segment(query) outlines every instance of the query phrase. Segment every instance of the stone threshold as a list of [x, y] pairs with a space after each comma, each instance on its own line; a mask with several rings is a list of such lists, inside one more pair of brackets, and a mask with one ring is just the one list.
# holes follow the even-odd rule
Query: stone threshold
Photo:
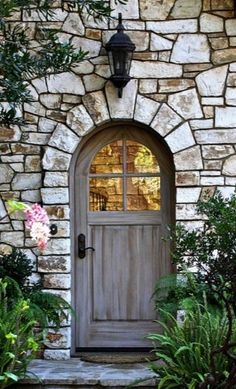
[[77, 388], [82, 389], [90, 389], [94, 388], [109, 389], [124, 389], [131, 385], [135, 388], [137, 387], [146, 388], [157, 388], [158, 378], [153, 372], [148, 369], [148, 363], [128, 363], [124, 364], [94, 363], [82, 361], [78, 358], [74, 358], [64, 361], [38, 360], [31, 361], [28, 371], [30, 376], [12, 387], [12, 389], [73, 389]]

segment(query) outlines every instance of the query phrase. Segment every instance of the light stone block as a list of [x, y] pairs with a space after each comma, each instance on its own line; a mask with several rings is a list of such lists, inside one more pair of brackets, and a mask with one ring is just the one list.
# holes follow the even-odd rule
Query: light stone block
[[193, 88], [185, 91], [174, 93], [176, 94], [169, 95], [168, 100], [168, 104], [181, 116], [185, 119], [193, 119], [202, 118], [203, 116], [202, 110], [199, 101], [197, 93], [195, 88]]
[[205, 97], [201, 99], [201, 103], [202, 105], [213, 106], [223, 106], [224, 104], [224, 98], [222, 97]]
[[9, 244], [15, 247], [23, 247], [24, 245], [24, 232], [20, 231], [10, 231], [8, 232], [1, 232], [0, 237], [1, 243], [8, 244]]
[[60, 108], [61, 100], [61, 95], [59, 94], [41, 94], [40, 97], [40, 101], [46, 108], [51, 109], [55, 109]]
[[110, 118], [109, 114], [106, 100], [103, 92], [93, 92], [95, 93], [86, 94], [83, 98], [83, 102], [85, 106], [92, 118], [95, 124], [100, 124], [109, 120]]
[[73, 13], [69, 13], [62, 27], [62, 31], [72, 34], [77, 35], [84, 35], [85, 29], [82, 21], [78, 13], [77, 12]]
[[138, 95], [137, 98], [135, 108], [134, 119], [139, 122], [149, 125], [150, 123], [153, 119], [160, 105], [161, 104], [157, 102], [148, 98]]
[[44, 359], [47, 360], [56, 360], [54, 361], [69, 360], [70, 358], [70, 350], [54, 350], [46, 349], [44, 352]]
[[158, 90], [159, 93], [171, 93], [180, 91], [185, 90], [191, 87], [195, 87], [195, 83], [194, 80], [188, 79], [171, 79], [163, 80], [159, 79], [158, 82], [159, 87]]
[[54, 121], [47, 118], [41, 118], [39, 119], [38, 128], [40, 132], [47, 132], [51, 133], [55, 128], [57, 124], [58, 123]]
[[85, 91], [83, 84], [80, 77], [71, 72], [65, 72], [60, 74], [52, 75], [50, 76], [47, 81], [48, 85], [48, 89], [50, 93], [64, 93], [80, 95], [84, 95]]
[[71, 270], [71, 257], [69, 256], [42, 256], [42, 255], [38, 257], [38, 272], [43, 273], [69, 273]]
[[75, 48], [79, 50], [81, 47], [84, 52], [88, 52], [89, 58], [95, 57], [99, 56], [99, 55], [101, 48], [101, 42], [97, 41], [82, 37], [74, 37], [71, 42]]
[[173, 154], [174, 153], [192, 146], [195, 144], [195, 141], [192, 134], [190, 127], [188, 123], [183, 124], [177, 128], [165, 138], [166, 143], [167, 143], [171, 150]]
[[206, 35], [202, 34], [192, 34], [180, 34], [177, 39], [176, 43], [174, 45], [171, 57], [171, 61], [175, 63], [201, 63], [210, 62], [210, 50], [208, 42]]
[[13, 163], [9, 165], [15, 172], [22, 172], [24, 171], [24, 167], [23, 163]]
[[73, 67], [73, 72], [79, 75], [84, 74], [91, 74], [94, 70], [94, 65], [92, 63], [87, 60], [83, 60], [83, 61], [78, 64], [78, 65]]
[[85, 86], [86, 92], [90, 92], [100, 90], [103, 88], [107, 80], [103, 78], [98, 75], [94, 74], [90, 75], [86, 75], [83, 77], [83, 81]]
[[226, 88], [225, 99], [226, 99], [226, 103], [227, 105], [231, 105], [236, 106], [236, 90], [235, 86], [234, 88], [227, 87], [229, 88]]
[[199, 199], [201, 191], [201, 188], [177, 188], [177, 203], [196, 203]]
[[155, 78], [153, 79], [162, 78], [168, 78], [181, 77], [182, 75], [182, 66], [175, 64], [159, 62], [149, 61], [144, 61], [146, 62], [134, 60], [132, 62], [131, 69], [130, 73], [131, 77], [138, 78]]
[[31, 82], [38, 93], [39, 94], [43, 93], [47, 93], [48, 91], [47, 85], [46, 82], [45, 77], [41, 78], [37, 78], [31, 81]]
[[60, 186], [61, 187], [66, 186], [64, 187], [68, 186], [68, 174], [65, 172], [45, 172], [44, 182], [44, 186], [47, 187], [56, 187]]
[[224, 178], [222, 177], [218, 177], [210, 176], [208, 177], [201, 177], [200, 182], [201, 185], [204, 186], [210, 186], [214, 185], [212, 186], [219, 185], [224, 185]]
[[200, 14], [202, 5], [202, 1], [200, 0], [176, 0], [176, 1], [173, 8], [171, 12], [171, 18], [175, 19], [184, 18], [189, 18], [198, 17]]
[[9, 165], [5, 164], [0, 164], [0, 184], [3, 183], [10, 183], [12, 180], [14, 175], [14, 171], [13, 170]]
[[58, 171], [66, 171], [68, 170], [70, 165], [71, 155], [55, 149], [51, 147], [47, 147], [47, 148], [43, 157], [42, 163], [43, 165], [43, 169], [47, 170]]
[[203, 158], [208, 159], [215, 159], [228, 157], [230, 155], [234, 154], [234, 149], [232, 145], [203, 145], [202, 148]]
[[196, 81], [198, 89], [199, 92], [201, 96], [222, 96], [225, 85], [228, 67], [226, 66], [223, 66], [205, 71], [201, 73], [196, 77]]
[[164, 137], [166, 135], [174, 128], [179, 124], [181, 123], [182, 119], [179, 115], [166, 104], [164, 103], [159, 110], [154, 118], [150, 126], [162, 136]]
[[184, 172], [179, 171], [181, 172], [176, 172], [176, 175], [175, 180], [176, 186], [198, 186], [200, 182], [200, 175], [198, 171], [182, 171]]
[[21, 192], [21, 200], [24, 201], [28, 202], [37, 203], [41, 202], [41, 195], [40, 190], [26, 190]]
[[161, 0], [163, 1], [157, 0], [140, 0], [140, 15], [143, 20], [165, 20], [168, 16], [171, 9], [174, 3], [174, 0]]
[[190, 125], [193, 130], [198, 129], [205, 129], [212, 128], [213, 126], [213, 120], [211, 119], [194, 119], [196, 120], [191, 120], [189, 121]]
[[63, 151], [68, 152], [72, 154], [75, 150], [80, 142], [80, 138], [66, 126], [64, 124], [60, 123], [61, 124], [58, 124], [55, 130], [52, 135], [48, 144], [57, 148]]
[[122, 98], [119, 98], [117, 94], [118, 92], [117, 90], [111, 82], [107, 82], [105, 90], [107, 100], [110, 114], [112, 119], [129, 119], [133, 118], [134, 112], [135, 103], [137, 92], [138, 84], [137, 80], [131, 80], [128, 85], [128, 87], [124, 88]]
[[61, 255], [70, 254], [70, 243], [71, 243], [69, 238], [58, 238], [56, 239], [50, 239], [47, 245], [47, 247], [44, 251], [43, 254], [46, 255], [53, 255], [53, 256], [57, 255]]
[[48, 329], [44, 336], [43, 342], [46, 347], [50, 349], [69, 349], [71, 344], [71, 328], [69, 327], [64, 327], [66, 328], [61, 328], [57, 330], [51, 329], [53, 328]]
[[84, 136], [85, 135], [93, 129], [94, 125], [94, 123], [91, 117], [84, 106], [80, 104], [68, 112], [66, 121], [68, 126], [73, 130], [80, 136]]
[[96, 65], [95, 69], [95, 73], [100, 76], [106, 79], [110, 78], [111, 74], [110, 67], [109, 65], [101, 64], [97, 65]]
[[139, 19], [139, 4], [138, 0], [136, 0], [128, 1], [127, 3], [123, 4], [118, 2], [114, 0], [111, 0], [110, 5], [112, 10], [113, 10], [111, 14], [112, 16], [117, 17], [118, 13], [121, 12], [124, 19]]
[[232, 185], [234, 188], [235, 190], [236, 182], [236, 177], [226, 177], [225, 180], [225, 184], [228, 185]]
[[48, 141], [50, 137], [50, 134], [46, 133], [37, 133], [33, 132], [31, 133], [27, 133], [27, 138], [25, 139], [25, 143], [40, 145], [47, 145]]
[[222, 171], [224, 175], [229, 176], [236, 176], [236, 155], [233, 155], [226, 159], [226, 160], [223, 165], [223, 169]]
[[226, 34], [229, 36], [234, 36], [236, 35], [235, 30], [236, 32], [236, 20], [234, 19], [227, 19], [225, 23], [226, 29]]
[[205, 130], [195, 131], [195, 135], [197, 143], [202, 144], [222, 144], [222, 141], [227, 144], [236, 143], [236, 129], [217, 130], [213, 129], [211, 130]]
[[70, 222], [68, 221], [64, 221], [65, 220], [61, 221], [57, 221], [56, 224], [58, 228], [58, 230], [55, 236], [55, 238], [63, 238], [70, 237]]
[[42, 200], [44, 204], [67, 204], [69, 201], [69, 195], [68, 188], [62, 188], [58, 187], [60, 188], [42, 188], [41, 190]]
[[0, 219], [2, 219], [7, 216], [7, 213], [3, 202], [1, 198], [0, 199]]
[[29, 84], [28, 84], [27, 88], [27, 92], [28, 90], [30, 94], [33, 99], [33, 100], [37, 101], [39, 97], [38, 93], [36, 89], [33, 85]]
[[[184, 33], [196, 33], [198, 30], [198, 24], [197, 19], [191, 19], [187, 20], [183, 19], [181, 20], [175, 20], [156, 22], [148, 22], [146, 23], [147, 29], [157, 33], [163, 34]], [[152, 0], [155, 1], [156, 3], [156, 0]]]
[[222, 32], [224, 29], [224, 22], [223, 18], [219, 17], [220, 16], [212, 15], [207, 13], [203, 13], [200, 18], [200, 31], [206, 33], [211, 33]]
[[[215, 126], [224, 128], [227, 127], [236, 127], [236, 107], [225, 107], [219, 108], [221, 107], [216, 107], [215, 120]], [[228, 142], [223, 142], [226, 143]]]
[[156, 93], [157, 91], [157, 81], [153, 79], [141, 79], [139, 83], [139, 89], [140, 93], [145, 93], [143, 94], [150, 93]]
[[14, 178], [12, 182], [12, 189], [15, 190], [20, 190], [35, 189], [39, 189], [41, 186], [41, 182], [42, 176], [41, 178], [41, 173], [17, 173]]
[[174, 160], [175, 166], [177, 171], [188, 170], [198, 170], [203, 168], [201, 153], [200, 148], [199, 146], [194, 146], [190, 148], [179, 152], [174, 155]]
[[176, 219], [177, 221], [182, 220], [201, 220], [202, 218], [202, 216], [197, 213], [196, 205], [192, 204], [177, 204], [176, 209]]
[[220, 191], [224, 199], [229, 199], [227, 198], [231, 197], [231, 195], [235, 194], [235, 186], [223, 186], [225, 187], [218, 186], [217, 189], [218, 190]]
[[150, 50], [153, 51], [170, 50], [171, 50], [173, 46], [173, 42], [172, 41], [162, 37], [154, 33], [151, 33]]

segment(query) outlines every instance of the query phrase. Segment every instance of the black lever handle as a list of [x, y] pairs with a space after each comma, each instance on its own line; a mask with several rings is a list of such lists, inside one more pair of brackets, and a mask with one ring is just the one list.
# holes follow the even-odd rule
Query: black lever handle
[[83, 259], [84, 258], [86, 254], [86, 250], [92, 249], [90, 250], [94, 251], [96, 250], [92, 247], [85, 247], [85, 235], [83, 234], [79, 234], [78, 239], [78, 254], [79, 258]]

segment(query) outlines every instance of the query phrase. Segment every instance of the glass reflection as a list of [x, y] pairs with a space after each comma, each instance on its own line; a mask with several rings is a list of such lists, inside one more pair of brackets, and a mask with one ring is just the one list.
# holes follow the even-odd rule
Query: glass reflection
[[160, 177], [131, 177], [127, 179], [127, 210], [131, 211], [138, 210], [136, 211], [143, 210], [160, 210]]
[[90, 196], [89, 207], [90, 211], [123, 211], [123, 200], [122, 179], [120, 178], [90, 178]]
[[91, 165], [90, 169], [90, 173], [97, 174], [121, 173], [122, 173], [123, 169], [123, 142], [120, 140], [117, 141], [113, 142], [103, 147], [96, 155]]
[[127, 141], [126, 143], [127, 157], [127, 172], [130, 173], [159, 173], [160, 171], [158, 163], [156, 158], [153, 154], [150, 149], [149, 149], [145, 146], [137, 142], [133, 141]]

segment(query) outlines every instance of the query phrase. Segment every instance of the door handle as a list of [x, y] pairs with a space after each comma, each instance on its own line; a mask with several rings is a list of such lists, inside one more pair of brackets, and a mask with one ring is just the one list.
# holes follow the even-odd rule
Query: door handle
[[78, 239], [78, 254], [79, 258], [83, 259], [86, 255], [86, 250], [87, 250], [91, 249], [90, 250], [94, 251], [96, 250], [92, 247], [85, 247], [85, 235], [83, 234], [79, 234]]

